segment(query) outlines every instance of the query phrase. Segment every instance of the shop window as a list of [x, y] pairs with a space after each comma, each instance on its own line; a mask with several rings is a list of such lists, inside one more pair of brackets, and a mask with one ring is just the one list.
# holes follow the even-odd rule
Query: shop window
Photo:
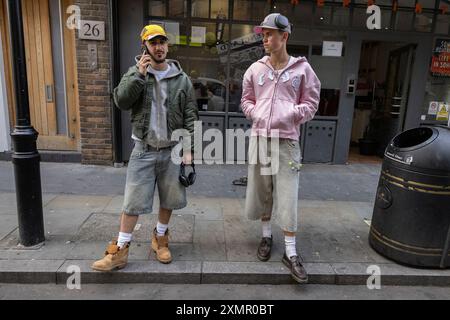
[[172, 17], [187, 17], [187, 0], [148, 0], [147, 4], [148, 8], [148, 16], [155, 16], [164, 17], [168, 16]]
[[326, 5], [323, 7], [316, 7], [314, 17], [314, 25], [330, 25], [345, 26], [349, 26], [350, 8], [343, 8], [341, 2], [339, 6], [333, 5]]
[[154, 1], [152, 0], [148, 2], [149, 17], [150, 16], [157, 16], [164, 17], [167, 15], [166, 8], [166, 0], [158, 0]]
[[337, 7], [333, 7], [332, 22], [333, 25], [338, 26], [349, 26], [350, 18], [350, 9], [348, 8]]
[[210, 18], [213, 19], [228, 19], [228, 14], [229, 10], [228, 9], [229, 1], [227, 0], [211, 0], [211, 14]]
[[366, 13], [366, 8], [353, 8], [352, 27], [365, 28], [366, 28], [366, 23], [368, 15]]
[[431, 13], [423, 13], [421, 14], [416, 14], [414, 22], [414, 30], [421, 32], [431, 32], [432, 30], [433, 14]]
[[252, 17], [252, 1], [246, 0], [236, 0], [234, 1], [233, 14], [233, 19], [236, 20], [247, 20]]
[[450, 32], [450, 14], [444, 14], [446, 15], [440, 14], [436, 16], [437, 17], [435, 29], [435, 33], [438, 34], [449, 34]]
[[169, 3], [169, 13], [170, 17], [187, 17], [187, 1], [185, 0], [170, 0]]
[[156, 24], [162, 26], [166, 32], [169, 39], [169, 43], [170, 51], [177, 51], [179, 46], [186, 46], [188, 42], [188, 28], [186, 24], [174, 21], [162, 20], [156, 20], [152, 19], [148, 21], [148, 24]]
[[[228, 0], [192, 0], [192, 17], [217, 19], [215, 18], [224, 19], [228, 19], [228, 4], [229, 4]], [[210, 4], [211, 6], [211, 12], [209, 12]]]
[[[423, 9], [434, 9], [435, 7], [436, 0], [422, 0], [418, 0], [418, 4], [419, 2], [420, 4], [421, 5]], [[440, 0], [437, 0], [438, 1]]]
[[252, 15], [252, 20], [259, 21], [263, 21], [266, 15], [269, 14], [270, 10], [270, 4], [265, 0], [256, 0], [254, 1], [253, 2]]
[[288, 1], [283, 2], [276, 2], [273, 11], [278, 12], [284, 15], [295, 25], [306, 25], [308, 26], [312, 24], [313, 16], [314, 18], [313, 11], [313, 2], [305, 1], [299, 1], [299, 4], [294, 6]]
[[427, 79], [423, 109], [423, 114], [425, 118], [422, 118], [423, 121], [428, 121], [446, 124], [448, 120], [438, 119], [439, 111], [444, 107], [450, 112], [450, 69], [448, 66], [448, 58], [450, 54], [450, 50], [447, 49], [450, 39], [444, 38], [437, 38], [434, 42], [433, 54]]
[[381, 6], [392, 6], [392, 4], [393, 0], [376, 0], [375, 3], [376, 5]]
[[314, 18], [314, 24], [317, 25], [330, 25], [332, 21], [332, 8], [329, 6], [324, 6], [322, 7], [316, 7]]
[[290, 55], [296, 57], [300, 57], [302, 56], [307, 58], [309, 54], [309, 46], [307, 45], [297, 45], [289, 44], [289, 42], [288, 41], [287, 47], [287, 51], [289, 54]]
[[191, 9], [192, 13], [192, 17], [207, 18], [209, 18], [209, 0], [192, 0], [192, 5]]
[[398, 10], [395, 14], [395, 19], [394, 26], [395, 30], [400, 31], [411, 31], [414, 17], [414, 12], [412, 11]]
[[226, 94], [227, 64], [227, 43], [229, 40], [229, 24], [217, 23], [192, 22], [190, 27], [182, 26], [180, 34], [180, 42], [169, 49], [169, 58], [172, 57], [180, 62], [183, 69], [189, 76], [194, 86], [199, 111], [217, 112], [221, 112], [225, 111]]
[[229, 89], [229, 101], [228, 110], [231, 112], [241, 112], [240, 103], [242, 96], [242, 84], [243, 76], [251, 64], [255, 62], [264, 56], [265, 52], [263, 47], [261, 35], [253, 33], [253, 25], [234, 24], [232, 27], [231, 36], [231, 43], [229, 60], [230, 66]]
[[415, 7], [415, 4], [416, 0], [397, 0], [398, 2], [398, 7], [402, 7], [413, 8]]
[[343, 54], [339, 56], [328, 56], [329, 52], [327, 47], [324, 48], [323, 45], [313, 45], [312, 50], [312, 55], [309, 61], [313, 69], [321, 82], [321, 89], [319, 109], [317, 115], [322, 116], [337, 116], [338, 112], [341, 82], [344, 59]]
[[258, 23], [263, 20], [266, 15], [270, 12], [270, 4], [265, 0], [235, 0], [233, 10], [233, 20], [249, 20], [258, 21]]

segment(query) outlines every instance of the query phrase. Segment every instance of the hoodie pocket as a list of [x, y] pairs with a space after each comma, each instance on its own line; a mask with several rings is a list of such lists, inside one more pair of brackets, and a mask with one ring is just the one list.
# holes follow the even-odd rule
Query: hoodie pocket
[[294, 105], [292, 102], [285, 100], [278, 100], [274, 106], [272, 118], [272, 123], [271, 128], [276, 129], [290, 131], [295, 125], [295, 110]]
[[266, 128], [268, 124], [268, 120], [270, 111], [269, 107], [270, 105], [270, 99], [258, 99], [254, 107], [251, 111], [251, 118], [253, 122], [254, 127], [259, 128]]

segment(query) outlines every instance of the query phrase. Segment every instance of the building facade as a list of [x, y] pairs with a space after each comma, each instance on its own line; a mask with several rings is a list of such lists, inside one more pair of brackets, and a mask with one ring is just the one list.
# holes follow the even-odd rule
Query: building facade
[[[446, 0], [433, 0], [325, 1], [193, 0], [117, 0], [22, 0], [25, 31], [41, 34], [35, 39], [26, 36], [30, 103], [33, 125], [40, 133], [38, 144], [42, 154], [58, 154], [81, 163], [110, 165], [127, 161], [132, 148], [130, 116], [114, 107], [111, 97], [112, 90], [140, 52], [139, 34], [144, 24], [155, 23], [164, 26], [170, 37], [169, 58], [178, 60], [194, 84], [203, 129], [214, 129], [224, 132], [228, 129], [247, 129], [251, 126], [240, 110], [242, 76], [250, 64], [264, 55], [261, 37], [253, 33], [253, 26], [259, 24], [268, 13], [277, 12], [286, 15], [294, 26], [288, 45], [289, 55], [306, 57], [322, 82], [321, 101], [316, 118], [301, 127], [301, 142], [304, 161], [340, 164], [346, 163], [353, 153], [359, 153], [357, 146], [372, 145], [372, 153], [381, 155], [388, 141], [398, 132], [421, 125], [447, 123], [444, 112], [450, 103], [450, 13], [450, 3]], [[8, 131], [14, 126], [14, 107], [10, 62], [6, 1], [2, 0], [1, 16], [4, 86], [3, 113], [9, 114]], [[68, 27], [78, 9], [82, 22], [73, 29]], [[40, 15], [31, 15], [39, 9]]]

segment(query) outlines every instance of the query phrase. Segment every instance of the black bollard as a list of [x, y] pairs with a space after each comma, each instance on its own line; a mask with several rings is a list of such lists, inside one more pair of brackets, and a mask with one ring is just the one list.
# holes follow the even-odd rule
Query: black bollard
[[24, 39], [21, 1], [13, 0], [9, 0], [9, 5], [10, 25], [12, 44], [13, 69], [16, 99], [16, 124], [13, 132], [11, 135], [13, 144], [14, 152], [12, 156], [12, 161], [14, 166], [20, 243], [24, 246], [28, 247], [37, 245], [45, 241], [43, 216], [41, 183], [40, 172], [40, 156], [38, 152], [36, 142], [39, 133], [31, 126], [28, 93], [27, 75], [25, 55]]

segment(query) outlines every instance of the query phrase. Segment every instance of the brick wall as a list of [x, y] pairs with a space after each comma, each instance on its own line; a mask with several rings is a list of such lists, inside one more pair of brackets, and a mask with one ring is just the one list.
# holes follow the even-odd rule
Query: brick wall
[[[109, 20], [108, 16], [109, 8], [109, 0], [76, 0], [75, 4], [79, 6], [81, 10], [81, 20], [105, 21], [105, 41], [79, 40], [77, 32], [76, 41], [77, 60], [80, 113], [80, 129], [82, 164], [112, 165], [113, 161], [112, 130], [111, 106], [110, 97], [110, 50], [112, 50], [109, 39]], [[89, 69], [87, 61], [89, 43], [97, 44], [98, 60], [98, 68], [93, 71]]]

